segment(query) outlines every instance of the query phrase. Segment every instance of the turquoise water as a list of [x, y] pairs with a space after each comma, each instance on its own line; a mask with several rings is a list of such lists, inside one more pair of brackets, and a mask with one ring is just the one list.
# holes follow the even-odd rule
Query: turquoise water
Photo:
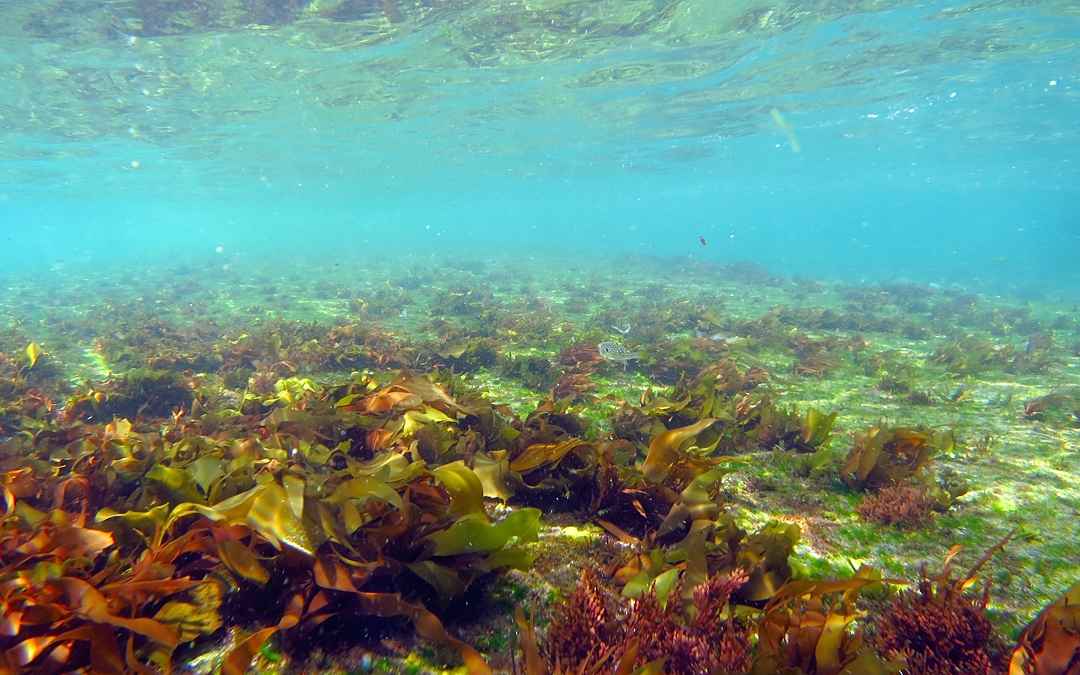
[[907, 2], [901, 1], [735, 2], [488, 2], [383, 0], [98, 2], [0, 2], [0, 226], [5, 242], [1, 268], [113, 264], [119, 256], [214, 258], [217, 246], [229, 254], [408, 251], [418, 255], [519, 247], [699, 256], [714, 261], [753, 259], [777, 273], [856, 281], [913, 281], [1017, 295], [1075, 292], [1080, 241], [1077, 114], [1080, 11], [1074, 2]]

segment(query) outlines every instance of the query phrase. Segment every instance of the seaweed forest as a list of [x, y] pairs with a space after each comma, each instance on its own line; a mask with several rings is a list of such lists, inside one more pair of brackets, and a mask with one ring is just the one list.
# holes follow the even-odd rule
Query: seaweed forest
[[[755, 264], [641, 257], [550, 258], [506, 253], [488, 258], [460, 257], [179, 262], [61, 270], [0, 280], [0, 672], [16, 675], [87, 673], [444, 673], [536, 675], [1080, 675], [1080, 454], [1080, 307], [1049, 300], [1019, 300], [914, 284], [860, 285], [777, 275]], [[368, 10], [346, 2], [326, 11]]]

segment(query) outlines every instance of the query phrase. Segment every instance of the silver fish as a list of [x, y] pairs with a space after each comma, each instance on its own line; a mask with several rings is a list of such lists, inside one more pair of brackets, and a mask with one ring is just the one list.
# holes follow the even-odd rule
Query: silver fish
[[607, 341], [598, 344], [598, 351], [605, 359], [624, 362], [629, 360], [642, 358], [641, 355], [633, 353], [623, 346], [613, 342]]
[[[729, 337], [721, 333], [716, 333], [718, 334], [709, 335], [708, 338], [714, 341], [721, 342], [728, 345], [735, 345], [745, 341], [747, 338], [737, 337]], [[703, 331], [697, 330], [695, 332], [695, 337], [700, 338], [706, 337], [706, 335]]]
[[746, 338], [736, 336], [730, 337], [720, 333], [709, 336], [711, 340], [726, 343], [724, 344], [733, 345], [746, 341]]

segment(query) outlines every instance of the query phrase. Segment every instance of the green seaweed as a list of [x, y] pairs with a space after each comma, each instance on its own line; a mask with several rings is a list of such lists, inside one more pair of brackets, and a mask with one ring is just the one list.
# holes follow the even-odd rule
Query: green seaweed
[[[673, 571], [692, 589], [704, 564], [719, 569], [744, 556], [755, 535], [797, 523], [802, 533], [785, 558], [797, 579], [832, 577], [866, 561], [891, 576], [912, 578], [921, 562], [941, 559], [953, 542], [984, 548], [1017, 522], [1025, 528], [1010, 546], [1023, 577], [992, 561], [991, 619], [1014, 634], [1076, 574], [1075, 544], [1064, 530], [1080, 467], [1076, 460], [1074, 312], [1069, 307], [905, 286], [845, 287], [827, 282], [790, 281], [753, 269], [698, 260], [638, 258], [563, 265], [501, 263], [425, 265], [403, 259], [367, 264], [367, 272], [287, 260], [273, 271], [189, 266], [124, 281], [120, 270], [87, 285], [87, 298], [109, 292], [114, 302], [96, 314], [49, 301], [47, 288], [12, 282], [8, 297], [34, 300], [19, 325], [0, 331], [0, 450], [7, 472], [48, 467], [104, 472], [85, 498], [77, 480], [16, 501], [27, 523], [55, 507], [99, 515], [122, 556], [135, 555], [163, 532], [168, 510], [188, 503], [178, 523], [216, 522], [212, 505], [248, 494], [234, 525], [251, 531], [241, 543], [221, 546], [219, 570], [235, 582], [230, 602], [247, 603], [244, 586], [273, 587], [282, 572], [278, 560], [312, 551], [324, 538], [345, 555], [372, 531], [399, 532], [393, 521], [423, 508], [431, 537], [398, 534], [372, 579], [440, 612], [461, 602], [483, 602], [492, 587], [482, 581], [492, 569], [513, 570], [513, 598], [545, 604], [564, 586], [567, 565], [661, 551], [654, 576]], [[917, 533], [858, 522], [856, 490], [874, 491], [892, 481], [912, 483], [934, 497], [940, 513], [930, 528]], [[304, 539], [285, 525], [287, 507], [263, 504], [248, 518], [257, 486], [284, 504], [297, 503], [291, 477], [304, 476], [306, 497], [333, 516]], [[597, 356], [595, 344], [611, 338], [649, 353], [624, 369]], [[505, 637], [510, 611], [505, 599], [477, 624]], [[348, 603], [334, 592], [320, 620], [344, 621]], [[527, 528], [517, 520], [524, 507], [540, 507], [545, 517]], [[701, 424], [697, 433], [669, 444], [656, 438]], [[478, 497], [475, 484], [454, 466], [473, 472], [482, 490], [507, 502]], [[495, 549], [468, 549], [467, 528]], [[833, 457], [838, 445], [860, 448], [857, 459]], [[435, 555], [439, 536], [457, 546], [453, 555]], [[25, 347], [33, 342], [45, 349], [32, 367]], [[14, 493], [24, 494], [20, 474], [5, 473]], [[587, 537], [579, 532], [589, 520], [606, 528]], [[856, 465], [875, 452], [877, 457], [864, 476]], [[285, 634], [279, 662], [294, 658]], [[816, 354], [833, 363], [817, 373]], [[633, 326], [625, 339], [609, 329]], [[368, 286], [374, 274], [393, 281]]]

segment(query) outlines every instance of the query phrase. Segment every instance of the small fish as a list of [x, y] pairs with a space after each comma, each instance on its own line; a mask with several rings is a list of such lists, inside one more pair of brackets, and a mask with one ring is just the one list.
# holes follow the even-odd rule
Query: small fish
[[408, 314], [407, 309], [402, 309], [400, 313], [401, 318], [408, 319]]
[[720, 333], [709, 336], [711, 340], [726, 343], [724, 344], [733, 345], [738, 344], [745, 341], [745, 338], [737, 337], [729, 337]]
[[777, 108], [771, 108], [771, 114], [774, 120], [786, 136], [793, 152], [797, 154], [801, 151], [801, 146], [791, 127], [790, 126]]
[[613, 342], [606, 341], [598, 344], [598, 351], [602, 357], [608, 360], [625, 362], [634, 359], [638, 359], [642, 358], [642, 354], [636, 354], [630, 351], [623, 346]]
[[706, 239], [703, 235], [699, 235], [699, 238], [702, 245], [707, 245]]
[[625, 335], [629, 333], [631, 329], [631, 324], [623, 324], [621, 328], [617, 326], [611, 326], [611, 328], [620, 334]]

